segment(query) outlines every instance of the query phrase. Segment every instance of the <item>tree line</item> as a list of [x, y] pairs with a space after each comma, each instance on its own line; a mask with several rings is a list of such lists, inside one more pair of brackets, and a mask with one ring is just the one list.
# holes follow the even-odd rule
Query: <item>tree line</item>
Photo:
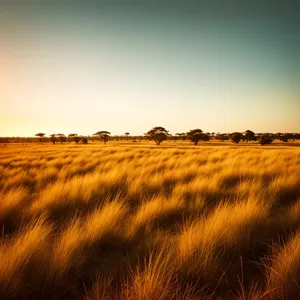
[[[175, 135], [171, 135], [167, 129], [160, 126], [154, 127], [146, 133], [139, 139], [144, 139], [153, 140], [158, 146], [165, 140], [190, 140], [194, 145], [198, 145], [199, 142], [207, 142], [213, 139], [220, 141], [231, 141], [237, 144], [241, 141], [246, 142], [256, 142], [262, 145], [270, 144], [276, 139], [283, 142], [287, 142], [290, 140], [300, 140], [300, 134], [296, 133], [255, 133], [251, 130], [247, 130], [244, 132], [222, 133], [205, 133], [200, 129], [193, 129], [187, 132], [175, 133]], [[92, 140], [96, 139], [102, 141], [105, 145], [111, 137], [111, 132], [103, 130], [95, 133], [90, 137], [80, 136], [76, 133], [72, 133], [67, 136], [61, 133], [48, 135], [50, 140], [54, 145], [57, 141], [61, 143], [68, 142], [87, 144], [89, 139]], [[38, 133], [34, 135], [39, 138], [40, 142], [43, 142], [46, 133]], [[129, 138], [130, 134], [129, 132], [125, 132], [123, 136], [114, 138], [120, 139]]]

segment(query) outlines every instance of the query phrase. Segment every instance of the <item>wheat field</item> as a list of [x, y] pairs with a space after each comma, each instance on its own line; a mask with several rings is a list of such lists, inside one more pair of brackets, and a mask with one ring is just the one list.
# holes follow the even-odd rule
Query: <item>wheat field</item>
[[0, 299], [73, 299], [98, 300], [119, 299], [123, 300], [208, 299], [300, 299], [300, 148], [285, 146], [230, 145], [216, 146], [212, 145], [194, 146], [186, 144], [155, 146], [149, 143], [112, 143], [105, 145], [95, 143], [86, 145], [41, 145], [37, 144], [0, 146], [0, 223], [1, 229], [0, 252]]

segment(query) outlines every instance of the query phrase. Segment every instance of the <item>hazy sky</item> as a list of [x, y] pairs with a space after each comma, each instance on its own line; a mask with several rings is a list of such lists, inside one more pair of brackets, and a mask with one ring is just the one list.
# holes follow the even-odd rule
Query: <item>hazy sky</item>
[[172, 133], [187, 131], [194, 128], [200, 128], [206, 132], [226, 132], [252, 130], [259, 132], [300, 132], [300, 16], [299, 1], [213, 1], [142, 0], [136, 1], [90, 1], [30, 1], [22, 0], [0, 5], [0, 136], [33, 136], [36, 132], [92, 134], [100, 130], [107, 130], [114, 134], [122, 134], [127, 131], [133, 134], [142, 134], [154, 126], [164, 126]]

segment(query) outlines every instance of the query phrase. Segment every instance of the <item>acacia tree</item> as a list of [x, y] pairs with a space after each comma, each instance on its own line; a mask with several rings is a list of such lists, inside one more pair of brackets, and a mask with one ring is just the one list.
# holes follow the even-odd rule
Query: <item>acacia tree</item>
[[158, 126], [156, 127], [154, 127], [146, 133], [146, 137], [147, 135], [150, 139], [154, 140], [157, 145], [160, 145], [161, 142], [165, 140], [167, 140], [168, 134], [169, 136], [169, 131], [164, 128], [165, 127]]
[[257, 139], [254, 132], [250, 130], [246, 130], [244, 134], [244, 138], [247, 142], [252, 141], [256, 141]]
[[230, 135], [232, 142], [236, 143], [237, 144], [239, 143], [242, 138], [243, 140], [243, 134], [239, 132], [235, 132]]
[[77, 135], [76, 133], [71, 133], [73, 134], [69, 134], [68, 137], [74, 140], [76, 144], [78, 144], [82, 138]]
[[197, 145], [200, 140], [203, 140], [203, 131], [200, 129], [193, 129], [186, 133], [187, 137], [190, 141], [194, 143], [194, 145]]
[[109, 139], [110, 135], [110, 132], [106, 131], [99, 131], [94, 134], [92, 135], [96, 135], [100, 137], [99, 138], [104, 142], [105, 145]]
[[56, 134], [51, 134], [50, 137], [51, 142], [54, 144], [56, 143], [57, 139]]
[[274, 137], [269, 134], [262, 134], [260, 137], [259, 141], [261, 145], [270, 144], [273, 142], [274, 138]]
[[57, 135], [61, 143], [65, 142], [66, 140], [66, 138], [64, 134], [60, 133], [58, 134]]
[[40, 142], [42, 142], [42, 140], [45, 135], [45, 133], [38, 133], [34, 135], [38, 137], [39, 137]]
[[129, 132], [125, 132], [124, 134], [126, 137], [128, 141], [128, 138], [130, 134]]

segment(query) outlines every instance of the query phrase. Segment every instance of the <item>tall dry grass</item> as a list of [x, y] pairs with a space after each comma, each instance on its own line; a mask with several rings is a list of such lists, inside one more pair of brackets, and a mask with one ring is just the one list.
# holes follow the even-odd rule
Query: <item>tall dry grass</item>
[[300, 178], [300, 149], [296, 147], [261, 146], [214, 146], [208, 145], [195, 147], [182, 144], [172, 148], [167, 145], [158, 147], [145, 143], [132, 146], [127, 144], [104, 145], [29, 145], [21, 149], [15, 146], [4, 147], [0, 153], [0, 298], [7, 299], [154, 299], [297, 299], [300, 292], [299, 274]]
[[271, 259], [271, 263], [267, 267], [267, 289], [271, 291], [271, 296], [275, 299], [300, 299], [300, 293], [299, 291], [300, 287], [300, 231], [298, 230], [293, 237], [282, 246], [278, 250], [277, 246], [274, 250], [274, 254]]
[[47, 270], [48, 261], [50, 257], [48, 252], [52, 229], [51, 224], [47, 224], [44, 217], [33, 219], [27, 226], [11, 238], [2, 238], [0, 246], [0, 294], [2, 299], [20, 299], [30, 297], [31, 293], [39, 289], [40, 279], [44, 277]]

